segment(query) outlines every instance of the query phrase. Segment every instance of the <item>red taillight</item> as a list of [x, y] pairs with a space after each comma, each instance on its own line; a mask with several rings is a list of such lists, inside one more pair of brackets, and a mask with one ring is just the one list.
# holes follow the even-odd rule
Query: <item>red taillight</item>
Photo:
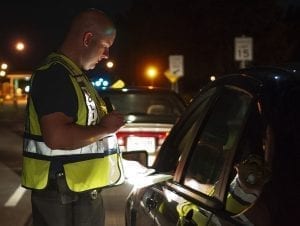
[[164, 133], [162, 133], [159, 137], [158, 141], [158, 145], [161, 146], [168, 135], [170, 133], [166, 132]]
[[121, 146], [124, 146], [125, 144], [124, 137], [117, 137], [118, 144]]

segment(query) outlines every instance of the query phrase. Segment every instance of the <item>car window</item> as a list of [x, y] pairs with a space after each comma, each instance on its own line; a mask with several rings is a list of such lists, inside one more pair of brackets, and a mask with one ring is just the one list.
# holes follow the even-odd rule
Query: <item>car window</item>
[[217, 184], [221, 178], [222, 172], [226, 167], [228, 168], [236, 146], [251, 100], [251, 96], [243, 92], [236, 90], [226, 88], [215, 104], [207, 119], [203, 128], [198, 134], [196, 141], [191, 150], [191, 154], [189, 158], [183, 182], [185, 186], [187, 186], [206, 195], [211, 196], [218, 197], [219, 193]]
[[[259, 188], [261, 187], [254, 183], [249, 187], [240, 186], [245, 183], [245, 171], [249, 176], [249, 171], [258, 180], [259, 177], [256, 175], [264, 176], [263, 169], [263, 164], [265, 144], [262, 120], [259, 111], [257, 104], [252, 104], [247, 123], [238, 145], [233, 163], [231, 169], [229, 180], [229, 187], [226, 198], [226, 204], [225, 209], [233, 214], [237, 214], [245, 210], [257, 200]], [[237, 172], [238, 169], [239, 175]]]
[[204, 93], [199, 97], [197, 102], [192, 102], [190, 107], [191, 111], [188, 118], [183, 118], [180, 122], [176, 124], [174, 129], [172, 130], [170, 134], [159, 153], [160, 156], [155, 163], [155, 167], [157, 171], [166, 172], [174, 172], [178, 163], [182, 158], [182, 153], [184, 153], [191, 148], [192, 143], [202, 121], [208, 109], [209, 104], [215, 95], [216, 91], [216, 88], [212, 88], [205, 93]]
[[176, 116], [176, 117], [180, 116], [184, 108], [182, 102], [176, 96], [171, 93], [170, 94], [164, 93], [112, 93], [108, 94], [101, 94], [104, 96], [108, 96], [115, 109], [124, 114], [138, 114], [153, 115], [157, 115]]

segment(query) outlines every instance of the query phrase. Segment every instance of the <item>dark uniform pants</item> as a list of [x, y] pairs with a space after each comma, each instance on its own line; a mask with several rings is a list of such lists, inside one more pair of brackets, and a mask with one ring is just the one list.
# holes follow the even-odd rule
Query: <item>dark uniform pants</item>
[[62, 202], [61, 195], [55, 190], [44, 190], [40, 191], [32, 191], [31, 197], [32, 207], [33, 225], [36, 226], [105, 226], [105, 212], [102, 198], [101, 193], [96, 191], [76, 194], [76, 198], [72, 201], [68, 202]]

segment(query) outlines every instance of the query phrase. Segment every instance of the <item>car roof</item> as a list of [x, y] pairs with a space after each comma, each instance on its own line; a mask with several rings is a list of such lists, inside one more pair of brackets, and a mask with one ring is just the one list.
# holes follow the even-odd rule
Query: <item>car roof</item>
[[233, 75], [245, 76], [249, 76], [265, 84], [270, 83], [278, 84], [277, 85], [283, 81], [299, 81], [300, 79], [300, 67], [299, 69], [292, 67], [283, 67], [263, 66], [259, 66], [255, 67], [252, 67], [241, 69], [236, 73], [232, 74], [227, 74], [222, 77], [229, 77]]
[[297, 65], [288, 65], [283, 67], [275, 66], [268, 66], [252, 67], [244, 69], [241, 69], [240, 72], [242, 74], [251, 76], [256, 78], [264, 83], [274, 83], [278, 84], [281, 81], [291, 81], [291, 80], [295, 81], [299, 81], [300, 79], [300, 67], [299, 69]]
[[249, 93], [253, 94], [262, 95], [268, 96], [273, 99], [278, 96], [278, 93], [281, 93], [293, 87], [299, 87], [300, 85], [300, 68], [294, 65], [288, 65], [290, 66], [279, 67], [267, 66], [251, 67], [239, 70], [237, 73], [227, 74], [220, 77], [216, 80], [210, 83], [203, 87], [197, 95], [201, 95], [202, 91], [212, 87], [217, 86], [231, 85], [242, 88], [249, 91]]

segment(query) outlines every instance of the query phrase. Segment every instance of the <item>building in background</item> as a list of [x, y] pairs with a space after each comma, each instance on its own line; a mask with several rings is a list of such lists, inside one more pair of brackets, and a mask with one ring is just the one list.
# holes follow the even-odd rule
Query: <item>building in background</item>
[[19, 72], [21, 73], [16, 73], [8, 74], [3, 78], [0, 79], [0, 103], [11, 102], [15, 104], [22, 103], [26, 102], [27, 96], [28, 91], [29, 93], [29, 81], [31, 76], [31, 72]]

